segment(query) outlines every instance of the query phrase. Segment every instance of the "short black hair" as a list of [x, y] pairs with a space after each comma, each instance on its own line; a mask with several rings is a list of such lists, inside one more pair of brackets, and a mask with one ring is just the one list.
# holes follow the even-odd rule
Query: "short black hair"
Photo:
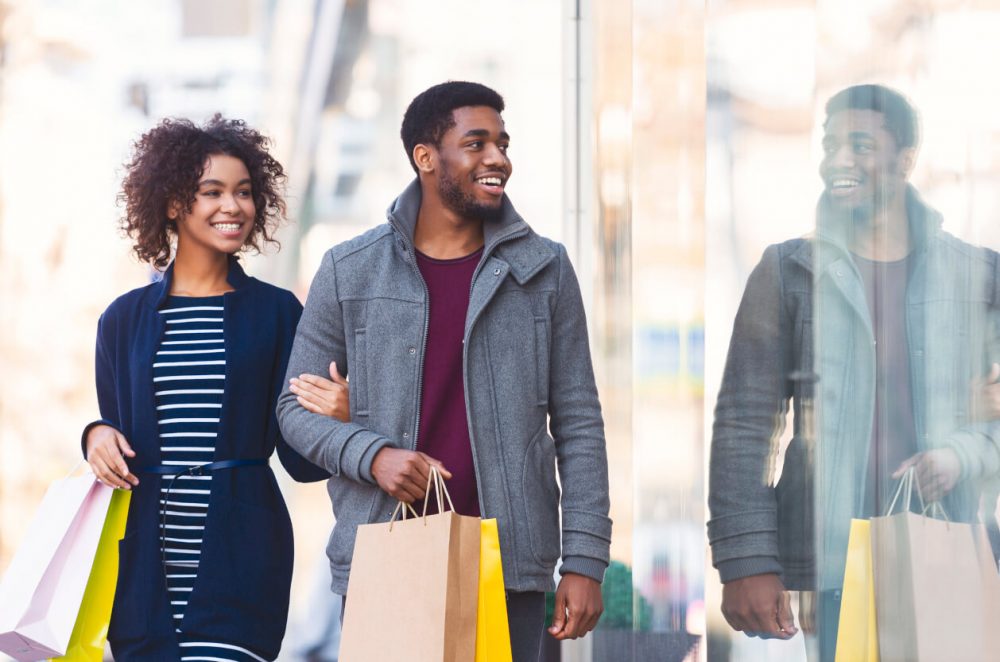
[[907, 98], [897, 91], [882, 85], [874, 84], [865, 84], [845, 88], [830, 98], [825, 107], [827, 122], [834, 113], [847, 109], [870, 110], [882, 113], [886, 120], [886, 128], [895, 138], [898, 149], [917, 147], [919, 139], [919, 119], [917, 111]]
[[429, 88], [414, 98], [405, 112], [400, 131], [402, 141], [412, 168], [419, 173], [413, 157], [413, 148], [419, 144], [431, 144], [437, 147], [444, 134], [455, 125], [453, 111], [458, 108], [474, 106], [488, 106], [502, 114], [505, 106], [502, 96], [494, 90], [480, 83], [461, 81], [449, 81]]

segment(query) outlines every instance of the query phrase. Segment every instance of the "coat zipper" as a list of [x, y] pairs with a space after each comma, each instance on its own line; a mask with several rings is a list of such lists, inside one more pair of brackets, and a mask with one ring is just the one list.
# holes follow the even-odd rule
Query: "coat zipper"
[[[486, 517], [486, 511], [482, 493], [478, 458], [473, 428], [471, 418], [468, 382], [467, 358], [468, 341], [471, 336], [471, 332], [477, 322], [482, 309], [479, 310], [468, 325], [468, 335], [463, 329], [463, 387], [468, 428], [474, 468], [480, 512], [480, 517]], [[497, 246], [510, 240], [523, 236], [528, 233], [527, 229], [522, 229], [498, 240], [494, 243], [489, 253], [485, 252], [475, 270], [470, 284], [469, 295], [469, 302], [471, 306], [471, 297], [475, 282], [483, 266]], [[509, 487], [504, 480], [505, 487]]]
[[[420, 358], [418, 368], [417, 401], [413, 440], [411, 444], [411, 450], [416, 450], [419, 432], [420, 416], [422, 401], [423, 370], [429, 321], [429, 291], [416, 263], [415, 249], [404, 249], [409, 255], [408, 260], [424, 290], [424, 325]], [[474, 474], [481, 517], [486, 514], [482, 493], [479, 466], [473, 430], [471, 423], [467, 374], [467, 342], [468, 338], [463, 329], [463, 387], [465, 399], [466, 416], [473, 462]], [[484, 253], [472, 276], [469, 292], [470, 305], [472, 292], [477, 278], [487, 259], [500, 244], [527, 234], [528, 229], [521, 229], [495, 241], [488, 254], [484, 248]], [[469, 332], [473, 328], [479, 316], [478, 312], [469, 325]], [[390, 221], [393, 226], [402, 237], [407, 236], [396, 225]]]

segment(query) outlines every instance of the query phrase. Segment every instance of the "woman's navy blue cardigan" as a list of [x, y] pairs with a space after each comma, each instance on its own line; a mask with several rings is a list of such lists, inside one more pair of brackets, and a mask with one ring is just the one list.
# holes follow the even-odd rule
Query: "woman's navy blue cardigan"
[[[132, 496], [124, 539], [120, 543], [120, 570], [108, 639], [126, 641], [135, 638], [173, 640], [175, 626], [168, 601], [158, 541], [160, 488], [167, 483], [158, 475], [140, 474], [142, 468], [161, 464], [152, 365], [166, 323], [158, 312], [170, 292], [172, 264], [160, 281], [132, 291], [114, 300], [99, 320], [96, 348], [96, 380], [101, 419], [87, 426], [105, 423], [122, 431], [137, 455], [127, 462], [141, 481]], [[286, 625], [293, 560], [293, 536], [289, 515], [270, 466], [257, 465], [214, 472], [197, 584], [190, 596], [180, 628], [187, 633], [204, 635], [206, 641], [230, 642], [249, 647], [272, 659], [278, 654]], [[228, 281], [234, 290], [224, 296], [224, 335], [226, 354], [225, 391], [214, 460], [268, 458], [277, 447], [279, 459], [293, 479], [303, 482], [323, 480], [330, 475], [298, 455], [281, 438], [275, 414], [275, 401], [282, 389], [286, 366], [302, 307], [292, 293], [247, 276], [234, 257], [230, 259]]]

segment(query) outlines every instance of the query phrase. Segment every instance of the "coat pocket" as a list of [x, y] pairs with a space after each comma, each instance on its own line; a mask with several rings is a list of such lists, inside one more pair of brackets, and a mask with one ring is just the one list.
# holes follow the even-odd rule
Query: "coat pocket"
[[388, 512], [376, 510], [381, 506], [380, 489], [374, 486], [362, 485], [342, 477], [338, 477], [329, 481], [327, 486], [336, 521], [327, 546], [327, 555], [332, 565], [342, 568], [348, 568], [352, 561], [356, 530], [359, 525], [388, 520], [391, 514], [391, 508]]
[[526, 526], [533, 558], [542, 566], [551, 567], [559, 558], [561, 550], [559, 513], [560, 491], [556, 480], [555, 449], [553, 439], [548, 435], [544, 424], [527, 447], [522, 478], [522, 490], [526, 515]]
[[355, 330], [354, 357], [349, 369], [351, 402], [354, 410], [352, 415], [365, 417], [369, 416], [368, 380], [367, 369], [368, 365], [367, 356], [367, 334], [365, 328]]
[[116, 586], [115, 599], [107, 637], [115, 641], [127, 641], [147, 637], [150, 633], [149, 620], [149, 606], [154, 594], [147, 582], [141, 581], [139, 569], [146, 568], [150, 565], [143, 562], [144, 556], [142, 552], [140, 533], [137, 529], [119, 541], [119, 570]]
[[293, 559], [292, 525], [286, 509], [282, 503], [276, 508], [266, 507], [219, 495], [209, 516], [197, 580], [180, 627], [191, 633], [210, 633], [225, 640], [240, 641], [266, 652], [280, 642], [287, 616]]
[[548, 405], [548, 393], [550, 362], [550, 324], [549, 319], [542, 317], [534, 317], [534, 342], [536, 377], [536, 404], [543, 407]]
[[[775, 489], [777, 507], [779, 559], [789, 578], [811, 576], [815, 571], [815, 519], [814, 514], [813, 469], [805, 439], [794, 437], [786, 452], [781, 478]], [[810, 588], [796, 584], [795, 588]]]

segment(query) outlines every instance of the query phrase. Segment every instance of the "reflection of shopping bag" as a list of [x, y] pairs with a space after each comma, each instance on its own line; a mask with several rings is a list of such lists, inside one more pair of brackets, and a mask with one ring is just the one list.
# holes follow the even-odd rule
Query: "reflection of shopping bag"
[[883, 662], [938, 662], [944, 660], [968, 662], [995, 660], [1000, 644], [1000, 582], [988, 540], [982, 525], [952, 522], [909, 512], [910, 494], [915, 484], [912, 469], [904, 479], [897, 494], [905, 489], [907, 496], [902, 512], [872, 519], [873, 560], [880, 656]]
[[[365, 662], [399, 660], [410, 662], [468, 662], [475, 658], [480, 544], [480, 518], [462, 516], [444, 509], [441, 494], [447, 494], [437, 470], [433, 468], [424, 510], [432, 489], [438, 496], [439, 514], [406, 518], [404, 504], [400, 503], [389, 523], [362, 525], [357, 531], [345, 610], [339, 660], [343, 662]], [[404, 519], [396, 519], [401, 511]]]
[[130, 491], [114, 490], [89, 578], [78, 615], [65, 656], [57, 659], [76, 662], [101, 662], [108, 631], [118, 575], [118, 546], [124, 534], [131, 495]]
[[0, 650], [21, 661], [36, 660], [65, 654], [78, 615], [111, 499], [113, 490], [97, 482], [92, 474], [56, 481], [48, 490], [25, 536], [0, 585]]
[[836, 662], [878, 662], [878, 640], [876, 626], [876, 614], [871, 544], [870, 521], [856, 518], [851, 522], [840, 610], [836, 649]]
[[481, 521], [481, 547], [479, 573], [479, 588], [475, 662], [511, 662], [512, 656], [498, 531], [496, 519], [486, 519]]

